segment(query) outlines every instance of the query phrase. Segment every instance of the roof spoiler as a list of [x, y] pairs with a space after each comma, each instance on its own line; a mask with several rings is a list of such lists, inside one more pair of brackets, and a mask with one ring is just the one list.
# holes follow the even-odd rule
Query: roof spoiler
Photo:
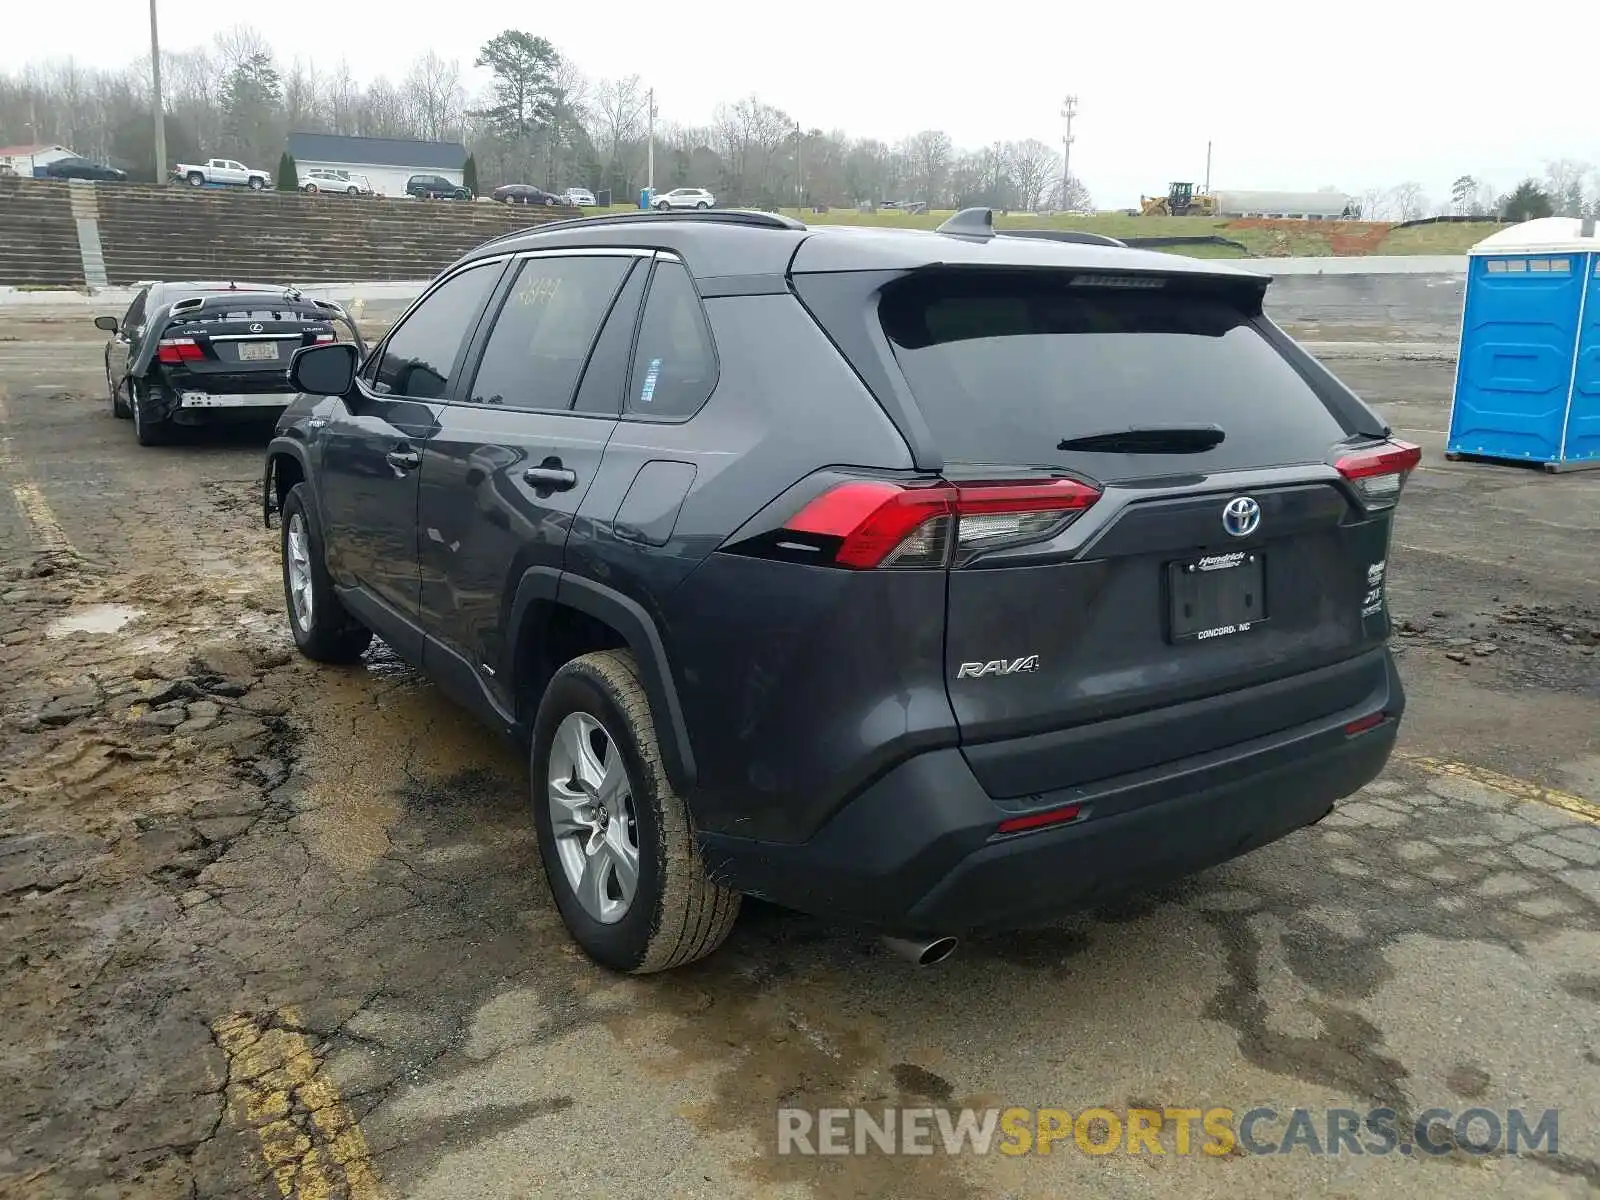
[[1126, 248], [1126, 243], [1106, 235], [1086, 231], [1045, 229], [1011, 229], [996, 231], [994, 227], [994, 211], [988, 207], [973, 207], [960, 210], [936, 228], [937, 233], [966, 240], [986, 242], [996, 237], [1029, 238], [1084, 244]]

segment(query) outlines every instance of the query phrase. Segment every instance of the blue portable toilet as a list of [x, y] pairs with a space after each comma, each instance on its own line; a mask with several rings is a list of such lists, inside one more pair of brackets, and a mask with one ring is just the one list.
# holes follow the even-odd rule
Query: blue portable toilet
[[648, 210], [651, 206], [653, 199], [653, 191], [650, 187], [640, 188], [639, 199], [639, 208], [642, 210]]
[[1593, 219], [1553, 217], [1528, 221], [1497, 232], [1470, 249], [1456, 379], [1446, 450], [1449, 459], [1482, 458], [1538, 463], [1550, 472], [1600, 464], [1600, 237]]

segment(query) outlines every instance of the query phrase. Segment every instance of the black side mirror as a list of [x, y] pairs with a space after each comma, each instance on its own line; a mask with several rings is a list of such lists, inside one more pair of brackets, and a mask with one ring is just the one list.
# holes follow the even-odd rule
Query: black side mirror
[[340, 396], [347, 394], [353, 386], [359, 364], [359, 353], [354, 345], [336, 342], [302, 348], [296, 351], [291, 361], [289, 374], [291, 386], [298, 391], [315, 395]]
[[99, 316], [94, 319], [94, 324], [96, 328], [114, 334], [118, 332], [119, 328], [119, 323], [117, 318], [113, 316]]

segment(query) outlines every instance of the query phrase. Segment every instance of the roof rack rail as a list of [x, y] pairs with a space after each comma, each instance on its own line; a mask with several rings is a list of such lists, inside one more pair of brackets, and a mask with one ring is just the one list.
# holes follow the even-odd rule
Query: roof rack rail
[[1087, 231], [1046, 229], [1007, 229], [999, 232], [998, 236], [1029, 238], [1093, 245], [1127, 248], [1128, 243], [1107, 235]]
[[521, 236], [551, 231], [653, 221], [685, 221], [798, 231], [807, 230], [805, 223], [781, 214], [753, 210], [733, 209], [698, 209], [694, 210], [659, 210], [613, 213], [590, 217], [571, 218], [543, 223], [508, 232], [491, 240], [490, 244]]

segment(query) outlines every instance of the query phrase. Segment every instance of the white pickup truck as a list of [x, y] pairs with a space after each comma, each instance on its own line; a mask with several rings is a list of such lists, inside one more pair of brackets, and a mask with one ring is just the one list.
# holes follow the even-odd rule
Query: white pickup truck
[[266, 171], [252, 169], [235, 160], [214, 158], [200, 165], [178, 163], [173, 172], [174, 178], [198, 187], [208, 183], [247, 187], [253, 190], [261, 190], [271, 185], [270, 175]]

